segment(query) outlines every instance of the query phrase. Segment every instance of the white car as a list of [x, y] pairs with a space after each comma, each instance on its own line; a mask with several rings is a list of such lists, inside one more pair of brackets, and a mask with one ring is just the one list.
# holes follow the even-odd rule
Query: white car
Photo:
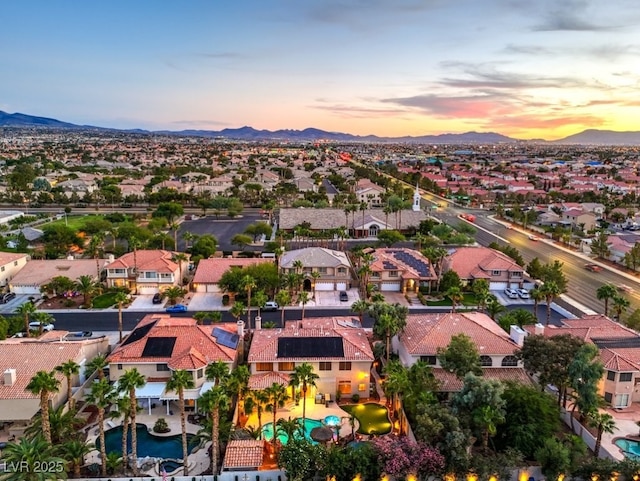
[[517, 289], [517, 293], [520, 298], [523, 299], [529, 299], [530, 297], [529, 291], [525, 289], [521, 288], [519, 289]]
[[511, 299], [517, 299], [518, 297], [518, 292], [514, 289], [510, 288], [506, 288], [504, 291], [505, 295]]
[[274, 301], [267, 301], [263, 307], [264, 312], [265, 311], [276, 311], [279, 309], [279, 305]]
[[29, 323], [29, 327], [31, 331], [32, 330], [36, 331], [41, 329], [41, 324], [42, 326], [42, 330], [45, 331], [50, 331], [54, 329], [54, 325], [50, 323], [42, 323], [38, 321], [34, 321]]

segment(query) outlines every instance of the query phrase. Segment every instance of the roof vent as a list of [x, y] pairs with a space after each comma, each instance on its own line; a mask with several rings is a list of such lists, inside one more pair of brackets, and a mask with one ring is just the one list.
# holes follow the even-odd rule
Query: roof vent
[[4, 371], [3, 375], [4, 381], [4, 385], [7, 386], [12, 386], [14, 385], [16, 381], [17, 375], [16, 369], [9, 368]]

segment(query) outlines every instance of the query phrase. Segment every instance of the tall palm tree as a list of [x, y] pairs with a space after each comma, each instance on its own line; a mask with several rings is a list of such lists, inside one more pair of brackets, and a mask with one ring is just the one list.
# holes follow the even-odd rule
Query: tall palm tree
[[596, 292], [596, 296], [598, 300], [604, 300], [604, 312], [605, 316], [608, 316], [609, 301], [618, 295], [618, 290], [616, 286], [612, 284], [608, 283], [603, 285], [598, 288]]
[[630, 305], [630, 301], [625, 297], [620, 295], [615, 295], [612, 300], [613, 304], [613, 311], [615, 315], [617, 322], [621, 322], [621, 317], [622, 315]]
[[258, 286], [254, 277], [250, 275], [244, 275], [241, 280], [241, 286], [243, 290], [247, 292], [247, 325], [250, 336], [252, 331], [251, 328], [251, 300], [252, 290]]
[[300, 302], [302, 306], [301, 317], [301, 321], [304, 321], [305, 313], [305, 307], [308, 302], [310, 301], [309, 293], [305, 291], [299, 294], [299, 302]]
[[241, 316], [243, 315], [246, 310], [246, 309], [245, 305], [241, 302], [240, 301], [236, 301], [231, 308], [230, 310], [229, 308], [229, 312], [236, 320], [236, 322], [240, 320]]
[[[246, 365], [240, 365], [231, 371], [230, 376], [225, 379], [225, 387], [230, 396], [237, 396], [237, 404], [243, 406], [244, 395], [248, 392], [248, 384], [250, 376], [250, 371]], [[241, 410], [238, 408], [238, 415], [237, 424], [240, 424], [240, 418]]]
[[100, 279], [101, 270], [100, 269], [100, 255], [103, 249], [105, 238], [105, 234], [102, 232], [98, 232], [92, 236], [88, 246], [88, 250], [91, 256], [95, 259], [96, 263], [96, 279]]
[[[269, 401], [269, 397], [267, 393], [263, 388], [259, 390], [252, 390], [249, 395], [252, 401], [252, 405], [255, 405], [258, 421], [258, 431], [261, 440], [263, 438], [262, 421], [262, 415], [264, 411], [266, 405]], [[246, 405], [248, 404], [248, 398], [247, 400]]]
[[351, 311], [357, 313], [359, 317], [360, 324], [363, 325], [364, 315], [368, 310], [370, 306], [369, 302], [363, 299], [356, 300], [351, 306]]
[[594, 449], [594, 457], [598, 458], [601, 445], [602, 437], [604, 433], [613, 434], [617, 428], [615, 420], [610, 414], [597, 411], [589, 414], [589, 425], [597, 430], [596, 443]]
[[75, 407], [75, 400], [72, 394], [72, 376], [78, 375], [80, 371], [80, 365], [72, 359], [69, 360], [59, 365], [54, 368], [56, 372], [60, 372], [65, 376], [66, 382], [66, 387], [67, 399], [69, 406], [70, 411], [74, 411]]
[[277, 416], [277, 412], [278, 408], [282, 408], [287, 400], [289, 399], [285, 386], [274, 382], [271, 386], [265, 389], [269, 400], [269, 403], [266, 409], [273, 413], [273, 432], [274, 432], [272, 441], [275, 452], [277, 438], [276, 434]]
[[219, 431], [220, 411], [227, 409], [229, 402], [229, 398], [225, 390], [222, 386], [216, 386], [205, 392], [200, 398], [200, 406], [210, 414], [212, 422], [212, 430], [211, 435], [212, 445], [211, 449], [212, 467], [212, 472], [215, 476], [218, 472], [218, 459], [220, 451], [219, 442]]
[[41, 311], [36, 311], [30, 316], [34, 321], [38, 322], [38, 334], [39, 336], [43, 334], [44, 326], [51, 323], [55, 322], [55, 318], [50, 313]]
[[[113, 387], [106, 378], [104, 378], [91, 384], [91, 390], [87, 397], [87, 402], [97, 408], [98, 412], [98, 421], [100, 445], [101, 463], [101, 473], [104, 478], [107, 474], [107, 456], [105, 442], [105, 433], [104, 426], [106, 410], [114, 400], [116, 394]], [[134, 472], [137, 472], [137, 463], [134, 456]]]
[[54, 371], [49, 372], [41, 370], [36, 373], [30, 380], [25, 389], [30, 392], [40, 397], [40, 406], [43, 436], [48, 443], [51, 443], [52, 438], [49, 417], [49, 401], [50, 395], [59, 391], [60, 382], [55, 376]]
[[195, 385], [192, 374], [187, 371], [181, 369], [179, 370], [175, 370], [166, 384], [166, 390], [177, 392], [178, 396], [178, 401], [180, 413], [183, 456], [183, 475], [188, 476], [188, 451], [186, 425], [186, 418], [184, 393], [185, 389], [193, 389]]
[[474, 281], [472, 286], [472, 290], [476, 298], [478, 309], [484, 311], [488, 302], [490, 294], [489, 284], [488, 280], [484, 279], [479, 279]]
[[551, 313], [551, 304], [555, 298], [561, 294], [561, 290], [555, 281], [548, 281], [540, 288], [544, 293], [546, 305], [546, 325], [548, 325], [550, 321]]
[[538, 307], [539, 303], [545, 299], [545, 295], [544, 291], [538, 288], [535, 288], [530, 291], [530, 297], [533, 301], [534, 303], [533, 312], [536, 317], [536, 321], [537, 323], [538, 315]]
[[[65, 410], [65, 406], [59, 406], [56, 408], [49, 408], [48, 417], [51, 434], [52, 445], [56, 445], [61, 444], [64, 440], [78, 437], [78, 430], [83, 426], [84, 422], [81, 418], [77, 417], [75, 411]], [[31, 424], [25, 430], [25, 436], [31, 437], [42, 436], [43, 429], [42, 414], [40, 411], [33, 419]]]
[[146, 382], [146, 378], [135, 367], [126, 371], [120, 378], [118, 382], [118, 390], [122, 392], [128, 393], [131, 403], [131, 410], [130, 414], [131, 418], [132, 448], [133, 468], [134, 476], [138, 476], [137, 453], [137, 437], [136, 422], [137, 406], [136, 389], [144, 386]]
[[78, 279], [75, 285], [75, 289], [83, 295], [83, 303], [86, 308], [90, 307], [92, 298], [99, 290], [99, 286], [97, 282], [89, 275], [81, 275]]
[[122, 308], [124, 303], [128, 302], [129, 298], [128, 294], [122, 291], [116, 293], [114, 299], [118, 306], [118, 320], [119, 342], [121, 343], [123, 339], [123, 323]]
[[103, 354], [98, 354], [93, 358], [85, 364], [85, 375], [88, 377], [97, 371], [98, 373], [97, 377], [100, 379], [104, 378], [104, 369], [108, 364], [106, 360], [106, 356]]
[[285, 316], [285, 306], [288, 306], [291, 302], [291, 297], [288, 291], [283, 289], [279, 291], [276, 295], [275, 299], [281, 310], [281, 324], [284, 328]]
[[316, 387], [316, 382], [319, 378], [319, 375], [315, 373], [312, 365], [305, 362], [294, 367], [294, 371], [290, 375], [290, 380], [289, 385], [295, 390], [299, 385], [302, 393], [302, 423], [304, 427], [306, 416], [306, 398], [309, 387]]
[[24, 324], [25, 328], [25, 337], [30, 337], [30, 330], [29, 326], [30, 320], [31, 315], [37, 311], [36, 307], [34, 303], [29, 301], [22, 304], [15, 309], [14, 313], [23, 317]]
[[222, 361], [216, 361], [208, 365], [205, 369], [205, 375], [207, 380], [213, 381], [216, 386], [222, 385], [222, 382], [226, 380], [230, 374], [228, 365]]
[[69, 439], [60, 446], [60, 452], [65, 459], [70, 463], [74, 478], [79, 478], [81, 474], [81, 467], [85, 465], [85, 458], [94, 447], [93, 443], [89, 444], [81, 439]]
[[[185, 242], [185, 250], [186, 250], [191, 246], [189, 245], [196, 237], [197, 236], [188, 231], [185, 231], [182, 236], [182, 237]], [[176, 251], [177, 249], [177, 244], [175, 247]]]
[[6, 466], [16, 466], [17, 468], [8, 473], [3, 474], [3, 480], [10, 481], [58, 481], [63, 473], [57, 472], [57, 469], [43, 469], [44, 466], [64, 466], [65, 462], [62, 458], [55, 456], [55, 447], [49, 443], [41, 436], [37, 436], [32, 438], [22, 437], [16, 442], [9, 442], [3, 450], [2, 463]]
[[452, 286], [445, 292], [445, 296], [451, 300], [452, 305], [451, 309], [451, 313], [456, 313], [456, 306], [461, 303], [464, 298], [463, 292], [460, 288], [456, 286]]
[[131, 402], [129, 396], [125, 394], [117, 398], [115, 401], [116, 410], [111, 411], [114, 417], [118, 417], [122, 416], [122, 431], [121, 442], [122, 464], [122, 474], [126, 476], [128, 464], [126, 461], [128, 458], [127, 442], [131, 416], [130, 414], [131, 410]]
[[170, 228], [173, 232], [174, 246], [174, 250], [178, 251], [177, 234], [178, 236], [179, 225], [177, 222], [173, 222], [172, 224], [171, 222]]
[[180, 276], [178, 285], [181, 286], [183, 285], [183, 270], [184, 262], [188, 260], [190, 258], [184, 253], [180, 253], [180, 252], [174, 254], [173, 259], [178, 265], [179, 269], [179, 276]]

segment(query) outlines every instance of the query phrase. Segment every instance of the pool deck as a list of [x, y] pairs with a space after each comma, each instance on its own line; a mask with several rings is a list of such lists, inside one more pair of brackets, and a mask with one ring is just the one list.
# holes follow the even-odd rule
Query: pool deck
[[632, 403], [629, 407], [622, 409], [607, 408], [603, 410], [609, 414], [615, 419], [616, 429], [613, 434], [603, 433], [602, 440], [602, 446], [613, 456], [619, 460], [624, 460], [624, 455], [620, 448], [612, 442], [618, 438], [626, 438], [640, 440], [640, 427], [635, 423], [640, 420], [640, 404], [636, 403]]
[[[146, 410], [138, 413], [136, 417], [136, 423], [141, 424], [145, 424], [150, 430], [159, 418], [165, 418], [170, 429], [169, 433], [153, 433], [156, 437], [181, 435], [181, 430], [180, 415], [177, 406], [172, 403], [171, 408], [174, 415], [166, 415], [166, 407], [161, 405], [152, 409], [150, 416]], [[208, 454], [209, 442], [203, 447], [199, 448], [188, 456], [189, 468], [189, 475], [198, 475], [206, 471], [210, 466], [210, 457]], [[105, 431], [121, 425], [123, 419], [117, 418], [105, 420]], [[100, 464], [99, 453], [98, 449], [92, 451], [86, 458], [86, 464], [96, 463]], [[99, 435], [99, 430], [97, 426], [88, 431], [87, 442], [95, 442]], [[151, 476], [159, 476], [158, 467], [158, 463], [154, 462], [152, 468], [147, 470], [140, 470], [141, 475], [147, 474]], [[187, 433], [195, 435], [201, 426], [187, 421], [186, 426]], [[176, 475], [182, 475], [182, 469], [180, 469]], [[139, 461], [145, 458], [139, 457]], [[148, 460], [150, 465], [152, 460]]]

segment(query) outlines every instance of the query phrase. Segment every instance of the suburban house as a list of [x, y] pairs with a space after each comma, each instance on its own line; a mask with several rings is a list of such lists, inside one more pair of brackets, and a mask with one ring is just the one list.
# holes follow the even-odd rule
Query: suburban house
[[0, 252], [0, 293], [2, 288], [9, 285], [9, 283], [18, 272], [26, 265], [29, 258], [27, 254], [20, 253]]
[[393, 348], [398, 354], [403, 365], [410, 366], [420, 360], [433, 367], [433, 375], [438, 380], [440, 392], [450, 393], [457, 392], [462, 388], [463, 382], [452, 373], [441, 368], [437, 353], [439, 348], [447, 348], [453, 336], [463, 334], [468, 335], [478, 349], [484, 377], [506, 381], [531, 382], [521, 363], [515, 356], [516, 351], [520, 348], [527, 333], [513, 325], [511, 334], [507, 333], [486, 314], [478, 312], [466, 312], [464, 313], [432, 313], [408, 315], [405, 329], [393, 339]]
[[386, 192], [385, 188], [381, 187], [368, 179], [364, 178], [359, 180], [355, 187], [355, 194], [359, 203], [365, 202], [369, 208], [382, 206], [382, 198]]
[[218, 285], [218, 283], [224, 273], [233, 268], [243, 268], [252, 265], [264, 263], [273, 263], [274, 259], [262, 258], [210, 258], [206, 259], [201, 259], [196, 269], [192, 283], [193, 291], [201, 293], [218, 293], [222, 292]]
[[506, 254], [490, 248], [481, 246], [461, 247], [453, 249], [443, 262], [443, 273], [452, 270], [458, 274], [463, 284], [471, 284], [478, 279], [486, 279], [489, 283], [490, 290], [502, 290], [508, 288], [522, 288], [524, 281], [524, 268], [520, 266]]
[[[66, 277], [73, 281], [77, 281], [82, 276], [88, 275], [95, 280], [99, 279], [95, 259], [80, 259], [68, 258], [66, 259], [34, 260], [29, 260], [26, 264], [9, 282], [10, 291], [18, 295], [22, 294], [27, 295], [37, 296], [41, 295], [41, 288], [50, 282], [54, 277]], [[99, 264], [104, 265], [106, 260], [99, 260]]]
[[420, 286], [430, 286], [437, 281], [437, 276], [428, 259], [418, 251], [407, 248], [383, 248], [372, 251], [373, 261], [370, 265], [371, 272], [369, 276], [369, 281], [379, 292], [418, 292]]
[[174, 253], [164, 250], [139, 250], [127, 253], [110, 263], [105, 268], [107, 272], [106, 282], [108, 287], [128, 287], [133, 293], [148, 295], [163, 291], [169, 287], [182, 285], [183, 273], [187, 271], [188, 261], [174, 261]]
[[[74, 338], [67, 340], [66, 331], [49, 331], [37, 338], [11, 338], [0, 342], [0, 370], [2, 374], [0, 381], [0, 422], [15, 422], [16, 433], [18, 437], [26, 425], [40, 409], [40, 396], [25, 390], [31, 379], [38, 371], [52, 371], [54, 367], [72, 359], [81, 366], [80, 375], [71, 377], [74, 388], [85, 382], [84, 365], [98, 354], [107, 354], [109, 349], [109, 339], [105, 336], [94, 338]], [[51, 407], [56, 408], [66, 402], [66, 379], [61, 373], [55, 373], [56, 378], [60, 381], [60, 392], [50, 394]]]
[[529, 334], [537, 334], [549, 337], [558, 335], [569, 334], [577, 337], [598, 347], [605, 371], [602, 381], [599, 386], [599, 393], [608, 404], [617, 409], [628, 408], [633, 402], [640, 402], [640, 336], [637, 332], [620, 324], [601, 314], [588, 315], [575, 319], [563, 319], [560, 327], [550, 326], [534, 329], [530, 326], [525, 326]]
[[[319, 247], [308, 247], [283, 253], [280, 258], [279, 266], [282, 273], [300, 273], [304, 274], [303, 287], [304, 291], [330, 291], [335, 290], [339, 291], [346, 290], [351, 287], [352, 275], [351, 277], [352, 267], [349, 259], [345, 252]], [[298, 261], [302, 264], [301, 273], [297, 267]]]
[[177, 399], [177, 393], [165, 391], [166, 383], [174, 370], [187, 370], [193, 377], [195, 388], [184, 393], [188, 406], [194, 406], [199, 395], [211, 387], [211, 383], [206, 381], [205, 370], [209, 364], [220, 361], [228, 365], [230, 370], [236, 366], [239, 351], [242, 347], [242, 336], [238, 334], [236, 325], [220, 324], [213, 326], [198, 325], [194, 318], [172, 317], [167, 314], [149, 314], [142, 319], [118, 347], [108, 356], [109, 374], [110, 380], [115, 382], [129, 369], [135, 368], [146, 377], [146, 386], [141, 389], [138, 398], [147, 400], [146, 408], [150, 408], [153, 401], [168, 401]]
[[597, 226], [597, 218], [595, 214], [589, 212], [585, 212], [581, 209], [570, 209], [562, 212], [562, 218], [561, 223], [566, 225], [575, 231], [586, 232], [593, 229]]
[[253, 389], [270, 386], [274, 381], [288, 386], [289, 376], [296, 366], [305, 363], [312, 364], [315, 373], [320, 377], [316, 381], [316, 386], [309, 389], [307, 397], [323, 403], [329, 400], [334, 400], [336, 395], [347, 398], [356, 394], [363, 398], [370, 397], [370, 372], [374, 356], [365, 330], [350, 317], [331, 317], [287, 322], [284, 329], [255, 329], [248, 357], [248, 365], [251, 373], [250, 384]]

